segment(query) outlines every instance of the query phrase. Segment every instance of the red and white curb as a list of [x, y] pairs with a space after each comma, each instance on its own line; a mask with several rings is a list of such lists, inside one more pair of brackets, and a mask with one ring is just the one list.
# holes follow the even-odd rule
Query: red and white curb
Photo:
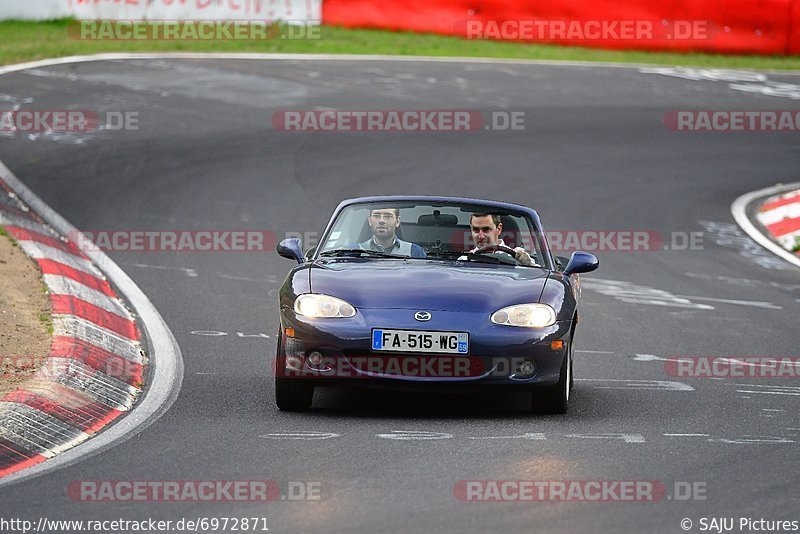
[[[745, 194], [735, 200], [730, 209], [737, 223], [751, 238], [762, 246], [788, 262], [800, 267], [800, 219], [800, 183], [778, 185]], [[762, 203], [756, 211], [749, 207], [758, 202]], [[757, 221], [762, 228], [757, 227], [753, 220]]]
[[759, 209], [755, 218], [763, 225], [774, 239], [785, 249], [800, 256], [800, 189], [798, 189], [769, 198]]
[[40, 267], [52, 307], [53, 338], [48, 359], [20, 388], [0, 398], [0, 477], [13, 473], [49, 458], [86, 440], [93, 434], [131, 409], [142, 391], [148, 361], [140, 345], [140, 334], [133, 317], [100, 271], [84, 253], [49, 227], [34, 213], [0, 179], [0, 223], [22, 248]]
[[[63, 237], [79, 231], [24, 185], [0, 160], [0, 223], [17, 242], [26, 254], [38, 263], [49, 292], [53, 315], [53, 339], [48, 357], [37, 372], [18, 389], [0, 399], [0, 486], [11, 484], [73, 464], [129, 439], [149, 426], [168, 410], [178, 395], [183, 377], [183, 362], [178, 344], [160, 314], [139, 287], [101, 250], [82, 250]], [[148, 358], [141, 347], [146, 342]], [[149, 382], [144, 390], [145, 376]]]

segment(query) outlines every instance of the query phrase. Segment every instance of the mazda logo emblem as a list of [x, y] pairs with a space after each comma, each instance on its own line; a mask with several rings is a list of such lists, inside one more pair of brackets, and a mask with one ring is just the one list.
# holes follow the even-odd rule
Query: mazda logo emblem
[[414, 316], [416, 320], [421, 321], [427, 321], [431, 319], [431, 313], [426, 311], [417, 311]]

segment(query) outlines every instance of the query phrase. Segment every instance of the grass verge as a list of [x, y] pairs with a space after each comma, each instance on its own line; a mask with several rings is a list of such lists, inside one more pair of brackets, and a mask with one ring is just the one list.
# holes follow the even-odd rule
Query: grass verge
[[113, 52], [233, 52], [300, 53], [377, 54], [480, 57], [543, 60], [559, 60], [642, 63], [727, 68], [767, 69], [771, 70], [800, 69], [800, 56], [719, 55], [695, 53], [659, 53], [636, 51], [612, 51], [575, 47], [476, 40], [430, 34], [354, 29], [326, 26], [322, 27], [319, 39], [276, 39], [252, 41], [94, 41], [75, 39], [68, 34], [69, 19], [43, 22], [23, 21], [0, 21], [0, 64], [11, 64], [47, 58]]

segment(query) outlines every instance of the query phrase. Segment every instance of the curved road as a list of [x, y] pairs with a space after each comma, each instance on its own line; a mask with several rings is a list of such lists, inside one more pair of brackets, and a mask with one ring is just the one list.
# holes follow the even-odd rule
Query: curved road
[[[526, 396], [444, 396], [324, 389], [308, 414], [281, 413], [274, 407], [270, 369], [278, 323], [276, 291], [292, 264], [273, 253], [109, 253], [152, 300], [176, 336], [183, 353], [186, 375], [177, 401], [163, 417], [134, 438], [77, 464], [0, 489], [0, 516], [61, 519], [164, 519], [261, 516], [272, 532], [441, 531], [681, 532], [680, 519], [710, 517], [742, 517], [797, 520], [800, 421], [798, 380], [678, 378], [666, 373], [663, 359], [673, 356], [797, 356], [800, 270], [762, 252], [735, 229], [730, 203], [744, 192], [798, 179], [800, 156], [797, 133], [686, 133], [669, 131], [662, 121], [668, 111], [690, 109], [800, 109], [800, 101], [737, 90], [727, 82], [689, 79], [616, 67], [401, 61], [241, 60], [204, 58], [123, 60], [46, 67], [0, 77], [2, 98], [39, 108], [139, 112], [139, 130], [66, 137], [16, 135], [2, 139], [0, 159], [42, 198], [81, 230], [258, 229], [276, 233], [320, 231], [341, 198], [377, 194], [444, 194], [514, 201], [537, 208], [548, 230], [647, 230], [668, 237], [676, 233], [704, 232], [700, 250], [600, 251], [601, 269], [583, 278], [585, 306], [577, 341], [576, 386], [567, 416], [535, 417], [525, 412]], [[273, 130], [269, 118], [277, 109], [464, 109], [526, 112], [525, 131], [453, 133], [292, 133]], [[67, 485], [74, 480], [204, 480], [319, 481], [321, 501], [257, 503], [76, 502], [67, 495]], [[462, 502], [453, 495], [458, 480], [658, 480], [675, 498], [658, 502]], [[674, 483], [698, 483], [694, 500], [678, 500]], [[797, 83], [793, 75], [768, 75], [772, 82]], [[301, 432], [318, 432], [317, 439], [288, 439]]]

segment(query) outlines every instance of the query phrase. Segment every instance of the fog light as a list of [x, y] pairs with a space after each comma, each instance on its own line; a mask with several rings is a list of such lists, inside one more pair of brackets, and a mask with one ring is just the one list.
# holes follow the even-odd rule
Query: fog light
[[534, 375], [535, 367], [534, 363], [529, 360], [524, 360], [518, 367], [515, 375], [519, 377], [526, 377]]
[[323, 359], [323, 355], [318, 351], [314, 351], [309, 354], [307, 359], [309, 364], [314, 367], [318, 367], [322, 363]]

